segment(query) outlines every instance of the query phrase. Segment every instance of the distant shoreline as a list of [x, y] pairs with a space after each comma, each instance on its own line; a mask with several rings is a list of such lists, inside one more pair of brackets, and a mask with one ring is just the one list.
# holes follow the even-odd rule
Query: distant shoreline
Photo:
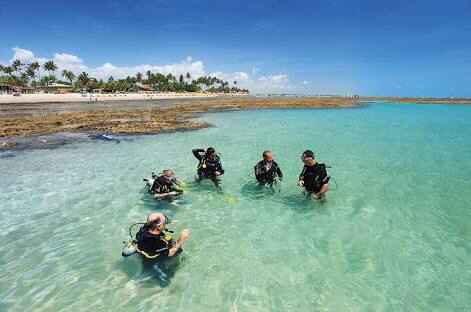
[[414, 97], [368, 97], [364, 96], [359, 98], [360, 101], [376, 101], [395, 102], [400, 103], [423, 104], [471, 104], [471, 98], [428, 98], [422, 97], [418, 98]]

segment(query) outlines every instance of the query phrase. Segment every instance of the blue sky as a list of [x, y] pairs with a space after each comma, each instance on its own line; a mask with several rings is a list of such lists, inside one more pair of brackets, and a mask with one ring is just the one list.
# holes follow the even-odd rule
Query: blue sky
[[64, 68], [89, 71], [97, 76], [122, 75], [149, 68], [156, 71], [190, 71], [196, 76], [202, 74], [215, 74], [230, 80], [234, 79], [256, 92], [282, 92], [417, 96], [471, 96], [471, 1], [314, 1], [213, 1], [101, 0], [95, 1], [83, 0], [79, 1], [0, 1], [0, 61], [6, 63], [14, 57], [57, 60]]

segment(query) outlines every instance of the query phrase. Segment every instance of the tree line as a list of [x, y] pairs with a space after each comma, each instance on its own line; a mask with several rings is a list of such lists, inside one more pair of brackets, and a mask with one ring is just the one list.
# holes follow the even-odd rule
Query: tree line
[[[230, 93], [231, 92], [244, 92], [248, 93], [248, 90], [239, 88], [237, 81], [233, 81], [231, 86], [228, 81], [215, 77], [207, 76], [202, 76], [194, 79], [189, 73], [179, 75], [178, 77], [170, 73], [165, 75], [161, 73], [155, 73], [148, 71], [144, 74], [139, 72], [134, 76], [129, 76], [123, 79], [116, 79], [111, 75], [106, 81], [92, 77], [88, 73], [84, 71], [77, 75], [73, 72], [69, 70], [62, 70], [60, 77], [55, 76], [58, 66], [51, 60], [46, 62], [41, 65], [37, 62], [23, 63], [19, 60], [15, 60], [8, 66], [0, 65], [0, 82], [6, 83], [13, 86], [47, 87], [54, 83], [66, 84], [72, 86], [75, 91], [91, 91], [99, 89], [105, 92], [134, 92], [144, 85], [155, 91], [168, 92], [197, 92], [201, 91]], [[41, 76], [41, 69], [45, 70]]]

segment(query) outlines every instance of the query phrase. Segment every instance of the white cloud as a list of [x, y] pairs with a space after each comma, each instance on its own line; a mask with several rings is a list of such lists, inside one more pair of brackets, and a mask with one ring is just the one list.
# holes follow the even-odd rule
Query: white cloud
[[243, 72], [237, 72], [235, 73], [234, 74], [234, 80], [241, 81], [245, 81], [249, 79], [249, 75], [247, 73]]
[[276, 74], [274, 75], [264, 75], [259, 77], [252, 85], [252, 90], [257, 93], [269, 93], [284, 92], [288, 92], [294, 88], [290, 83], [288, 76], [285, 74]]
[[167, 74], [171, 73], [178, 76], [182, 74], [190, 73], [192, 77], [197, 77], [205, 75], [204, 64], [200, 61], [193, 61], [191, 57], [187, 57], [185, 60], [179, 63], [163, 65], [157, 65], [145, 64], [134, 66], [116, 66], [110, 63], [106, 63], [101, 66], [94, 68], [90, 68], [89, 71], [94, 77], [105, 79], [112, 75], [115, 78], [125, 78], [123, 77], [134, 75], [138, 72], [144, 74], [148, 71], [155, 73]]
[[305, 80], [302, 82], [304, 86], [305, 85], [306, 85], [310, 83], [309, 81]]
[[227, 81], [232, 85], [233, 81], [237, 81], [239, 87], [246, 88], [256, 93], [279, 92], [287, 91], [292, 87], [287, 75], [283, 73], [272, 75], [259, 75], [260, 70], [254, 67], [249, 72], [239, 71], [226, 73], [221, 71], [210, 73], [206, 72], [204, 63], [189, 56], [180, 62], [171, 64], [158, 65], [154, 64], [143, 64], [132, 66], [118, 66], [108, 62], [96, 67], [87, 66], [81, 58], [75, 55], [67, 53], [55, 53], [52, 58], [41, 58], [36, 56], [32, 51], [17, 47], [13, 49], [13, 56], [12, 60], [18, 59], [24, 63], [29, 63], [36, 61], [42, 64], [46, 61], [52, 59], [58, 67], [57, 74], [59, 76], [63, 69], [72, 70], [76, 75], [83, 71], [87, 72], [93, 77], [100, 79], [108, 79], [111, 75], [115, 78], [123, 78], [134, 75], [138, 72], [144, 74], [148, 71], [155, 73], [169, 74], [170, 73], [176, 76], [185, 75], [187, 72], [191, 74], [192, 78], [208, 75], [214, 76]]
[[263, 76], [259, 77], [258, 80], [264, 82], [268, 82], [280, 84], [283, 84], [288, 82], [288, 76], [285, 74], [277, 74], [279, 75]]
[[220, 79], [222, 79], [232, 83], [234, 81], [240, 82], [245, 81], [249, 81], [250, 77], [248, 73], [244, 72], [222, 73], [224, 72], [214, 72], [209, 74], [209, 76], [216, 77]]
[[35, 60], [36, 59], [33, 52], [29, 50], [23, 49], [16, 47], [12, 49], [14, 53], [12, 59], [9, 61], [13, 62], [15, 60], [19, 60], [22, 62], [31, 62]]
[[58, 66], [59, 70], [63, 70], [66, 69], [72, 71], [76, 73], [89, 70], [87, 66], [83, 64], [83, 60], [77, 56], [65, 53], [58, 53], [54, 54], [53, 60], [56, 64]]

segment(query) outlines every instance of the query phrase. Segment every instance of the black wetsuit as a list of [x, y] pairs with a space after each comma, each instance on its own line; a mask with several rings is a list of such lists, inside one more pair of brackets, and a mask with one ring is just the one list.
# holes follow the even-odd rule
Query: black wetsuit
[[259, 162], [258, 162], [256, 166], [254, 168], [255, 176], [257, 180], [260, 184], [273, 184], [276, 178], [282, 179], [283, 175], [281, 170], [277, 163], [274, 161], [269, 161], [263, 160]]
[[323, 185], [328, 183], [330, 178], [327, 173], [325, 164], [316, 163], [315, 165], [309, 166], [305, 165], [299, 177], [299, 180], [303, 180], [306, 191], [314, 193], [318, 193], [321, 189]]
[[171, 240], [165, 240], [165, 234], [163, 233], [156, 235], [149, 232], [149, 228], [147, 226], [143, 226], [136, 235], [137, 247], [148, 255], [150, 256], [154, 256], [159, 253], [161, 255], [158, 257], [164, 256], [164, 257], [168, 256], [170, 248], [174, 245], [174, 241], [170, 239]]
[[154, 180], [153, 184], [150, 189], [151, 193], [161, 194], [168, 193], [172, 191], [179, 191], [176, 187], [177, 182], [176, 178], [172, 177], [173, 178], [169, 178], [163, 175], [161, 175]]
[[199, 178], [208, 178], [213, 179], [217, 178], [216, 173], [217, 171], [222, 175], [224, 174], [224, 170], [221, 163], [219, 156], [215, 155], [213, 158], [207, 157], [205, 150], [201, 149], [192, 149], [193, 154], [199, 161], [197, 172]]

